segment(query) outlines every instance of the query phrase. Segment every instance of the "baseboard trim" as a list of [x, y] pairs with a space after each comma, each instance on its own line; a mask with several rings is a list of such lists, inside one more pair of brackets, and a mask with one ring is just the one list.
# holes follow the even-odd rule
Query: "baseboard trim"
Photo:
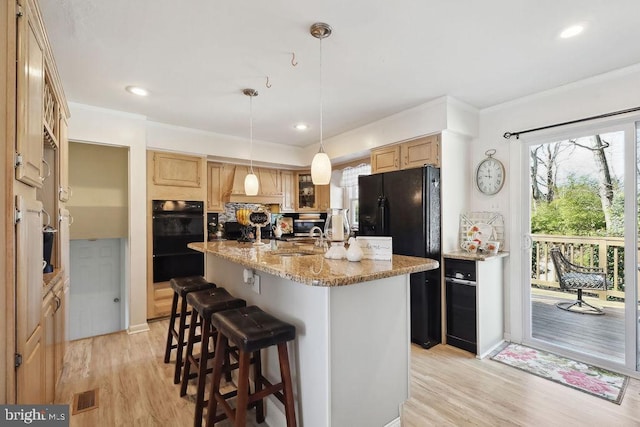
[[399, 417], [386, 424], [384, 427], [401, 427], [401, 418]]
[[131, 335], [132, 334], [134, 334], [144, 332], [148, 332], [150, 329], [147, 322], [144, 323], [136, 325], [132, 325], [127, 329], [127, 333]]

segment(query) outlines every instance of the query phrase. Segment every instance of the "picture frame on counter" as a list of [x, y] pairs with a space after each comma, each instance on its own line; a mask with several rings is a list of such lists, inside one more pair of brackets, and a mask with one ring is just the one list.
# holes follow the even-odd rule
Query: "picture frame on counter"
[[358, 236], [356, 240], [363, 252], [363, 259], [382, 260], [391, 260], [393, 252], [392, 247], [392, 237], [372, 236]]

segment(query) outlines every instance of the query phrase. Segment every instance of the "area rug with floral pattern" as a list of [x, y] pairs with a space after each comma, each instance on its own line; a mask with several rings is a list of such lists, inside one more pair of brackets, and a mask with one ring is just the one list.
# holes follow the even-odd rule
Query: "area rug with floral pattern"
[[617, 404], [621, 403], [629, 378], [611, 371], [568, 359], [540, 350], [533, 349], [522, 345], [511, 343], [494, 355], [492, 359], [533, 374], [610, 401]]

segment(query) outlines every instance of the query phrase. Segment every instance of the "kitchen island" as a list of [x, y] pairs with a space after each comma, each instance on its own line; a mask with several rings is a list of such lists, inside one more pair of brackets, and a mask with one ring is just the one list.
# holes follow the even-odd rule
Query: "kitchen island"
[[[410, 343], [409, 314], [409, 274], [437, 268], [439, 262], [429, 259], [394, 255], [391, 261], [363, 260], [359, 262], [326, 259], [310, 247], [305, 249], [292, 243], [280, 244], [276, 251], [268, 245], [257, 247], [247, 243], [223, 242], [191, 243], [188, 247], [206, 254], [205, 274], [207, 279], [225, 288], [235, 296], [245, 299], [249, 305], [255, 305], [296, 327], [297, 339], [289, 344], [297, 416], [300, 426], [310, 427], [373, 426], [400, 425], [400, 407], [409, 395]], [[268, 425], [272, 427], [285, 425], [282, 404], [272, 397], [266, 400]], [[274, 382], [279, 379], [278, 359], [274, 349], [269, 349], [263, 360], [267, 377]], [[245, 277], [254, 277], [253, 283], [245, 283]]]

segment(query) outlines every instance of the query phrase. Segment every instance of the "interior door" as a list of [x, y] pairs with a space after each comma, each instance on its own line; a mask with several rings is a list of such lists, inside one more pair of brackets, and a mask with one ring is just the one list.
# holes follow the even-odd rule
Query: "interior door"
[[121, 330], [121, 273], [120, 239], [99, 239], [97, 240], [71, 240], [70, 245], [71, 268], [70, 283], [69, 333], [70, 340], [105, 334]]

